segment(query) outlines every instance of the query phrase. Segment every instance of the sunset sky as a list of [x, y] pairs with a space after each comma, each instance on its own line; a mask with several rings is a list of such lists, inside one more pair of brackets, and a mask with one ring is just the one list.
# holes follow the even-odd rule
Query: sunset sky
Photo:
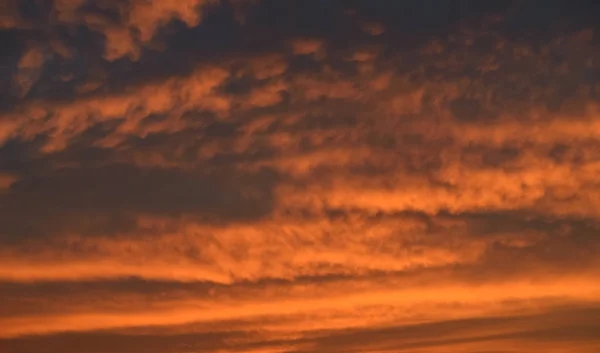
[[56, 0], [0, 0], [0, 353], [600, 353], [600, 1], [588, 0]]

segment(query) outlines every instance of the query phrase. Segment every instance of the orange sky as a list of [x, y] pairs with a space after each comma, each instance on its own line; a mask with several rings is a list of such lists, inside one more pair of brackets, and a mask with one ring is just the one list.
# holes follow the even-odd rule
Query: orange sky
[[589, 1], [551, 1], [538, 7], [514, 0], [480, 5], [474, 1], [300, 1], [260, 0], [112, 1], [59, 0], [25, 3], [9, 0], [0, 3], [0, 44], [7, 53], [0, 68], [0, 180], [0, 353], [359, 353], [600, 353], [600, 36], [594, 19], [600, 8]]

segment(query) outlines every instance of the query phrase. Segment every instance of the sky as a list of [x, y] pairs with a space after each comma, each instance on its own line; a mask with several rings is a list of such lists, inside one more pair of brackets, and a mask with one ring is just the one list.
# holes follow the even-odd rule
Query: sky
[[600, 2], [591, 0], [476, 1], [472, 0], [0, 0], [0, 353], [599, 353], [600, 349], [600, 79]]

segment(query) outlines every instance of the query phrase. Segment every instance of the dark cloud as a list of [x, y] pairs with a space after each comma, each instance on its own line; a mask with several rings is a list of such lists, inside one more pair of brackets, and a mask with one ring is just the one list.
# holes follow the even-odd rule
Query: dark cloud
[[473, 121], [484, 121], [489, 119], [493, 119], [493, 113], [485, 111], [480, 102], [476, 100], [472, 100], [461, 98], [455, 100], [450, 104], [450, 108], [456, 119], [460, 120]]
[[96, 168], [66, 168], [54, 171], [51, 175], [27, 176], [13, 185], [9, 191], [1, 196], [3, 236], [20, 237], [38, 236], [50, 233], [74, 231], [101, 233], [111, 233], [120, 230], [132, 221], [127, 218], [140, 214], [159, 214], [175, 216], [185, 214], [192, 214], [208, 221], [230, 221], [254, 219], [266, 215], [272, 207], [272, 190], [277, 184], [277, 175], [273, 171], [264, 170], [250, 174], [238, 172], [227, 168], [186, 171], [154, 169], [144, 170], [125, 165], [110, 165]]
[[7, 353], [30, 353], [37, 352], [41, 349], [50, 352], [62, 351], [67, 352], [97, 353], [122, 352], [140, 353], [184, 352], [192, 349], [210, 352], [226, 346], [228, 341], [245, 338], [248, 334], [244, 332], [211, 332], [202, 334], [158, 335], [129, 335], [114, 333], [100, 333], [66, 334], [45, 337], [33, 337], [1, 342]]

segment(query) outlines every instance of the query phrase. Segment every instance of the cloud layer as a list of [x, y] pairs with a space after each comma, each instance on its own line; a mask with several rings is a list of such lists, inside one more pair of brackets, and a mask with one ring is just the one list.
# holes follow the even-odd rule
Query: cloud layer
[[590, 1], [551, 1], [542, 8], [520, 3], [479, 4], [471, 1], [368, 2], [364, 1], [113, 1], [57, 0], [50, 2], [5, 1], [0, 19], [0, 38], [8, 54], [1, 59], [0, 138], [0, 303], [0, 351], [33, 352], [213, 352], [296, 353], [313, 352], [592, 353], [599, 350], [600, 266], [600, 43], [594, 17], [600, 9]]

